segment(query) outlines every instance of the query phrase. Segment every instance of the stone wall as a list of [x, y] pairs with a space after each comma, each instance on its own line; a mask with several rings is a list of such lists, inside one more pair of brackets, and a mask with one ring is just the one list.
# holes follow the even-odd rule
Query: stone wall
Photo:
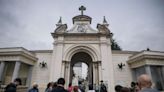
[[[115, 53], [117, 54], [112, 54], [113, 63], [114, 69], [114, 79], [115, 85], [120, 85], [128, 87], [130, 87], [130, 84], [132, 80], [132, 77], [131, 70], [126, 61], [128, 60], [129, 56], [131, 56], [131, 54], [123, 54]], [[118, 67], [118, 63], [119, 65], [121, 63], [125, 64], [125, 65], [122, 70]]]
[[[42, 90], [44, 90], [45, 89], [48, 82], [51, 82], [49, 80], [50, 74], [50, 70], [51, 66], [54, 66], [49, 62], [51, 62], [51, 58], [52, 54], [53, 53], [49, 52], [43, 51], [45, 52], [36, 52], [36, 56], [38, 59], [38, 60], [33, 69], [32, 76], [32, 80], [31, 85], [35, 82], [39, 85], [39, 89]], [[40, 67], [40, 63], [42, 62], [46, 62], [47, 66], [44, 68]]]

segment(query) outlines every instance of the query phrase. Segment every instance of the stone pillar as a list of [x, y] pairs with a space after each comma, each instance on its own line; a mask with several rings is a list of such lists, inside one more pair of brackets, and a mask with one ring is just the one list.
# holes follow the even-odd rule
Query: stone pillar
[[[164, 66], [162, 66], [162, 76], [164, 76]], [[164, 78], [163, 79], [164, 81]]]
[[135, 68], [133, 68], [131, 69], [132, 75], [132, 79], [133, 81], [137, 81], [135, 70]]
[[17, 61], [16, 61], [13, 74], [12, 79], [13, 82], [14, 80], [14, 79], [18, 77], [20, 68], [21, 62]]
[[61, 69], [62, 73], [61, 71], [61, 77], [63, 77], [64, 79], [65, 75], [64, 76], [65, 72], [65, 61], [62, 61], [62, 71]]
[[3, 74], [5, 66], [5, 62], [3, 61], [1, 61], [0, 68], [0, 81], [2, 81]]
[[96, 66], [94, 61], [92, 65], [93, 65], [93, 84], [97, 83], [96, 82], [96, 67], [95, 69]]
[[96, 64], [96, 84], [100, 83], [99, 82], [99, 74], [98, 70], [99, 66], [98, 68], [98, 61]]
[[70, 62], [66, 61], [65, 62], [65, 82], [66, 80], [65, 87], [67, 88], [69, 84], [70, 80], [69, 82], [70, 78], [69, 79], [70, 75]]
[[[164, 76], [164, 66], [162, 66], [161, 72], [162, 74], [160, 75]], [[164, 82], [162, 82], [161, 82], [163, 87], [164, 89]], [[164, 77], [161, 79], [164, 81]]]
[[98, 62], [94, 62], [93, 65], [93, 67], [94, 71], [93, 69], [94, 73], [93, 71], [94, 75], [94, 84], [98, 84], [99, 83], [99, 79], [98, 68]]
[[65, 38], [61, 37], [58, 37], [58, 40], [56, 42], [58, 43], [54, 43], [54, 47], [52, 56], [52, 60], [51, 65], [53, 65], [53, 67], [51, 67], [50, 74], [50, 81], [54, 81], [58, 80], [58, 77], [59, 79], [62, 75], [61, 76], [62, 69], [61, 71], [62, 67], [63, 57], [64, 52], [63, 54], [63, 48], [64, 50], [62, 40]]
[[29, 65], [28, 75], [27, 80], [27, 84], [26, 82], [27, 87], [31, 87], [32, 74], [33, 66], [31, 65]]
[[146, 65], [145, 67], [146, 75], [147, 73], [152, 80], [152, 75], [150, 67], [150, 65]]
[[89, 80], [89, 84], [93, 84], [93, 63], [90, 63], [88, 69], [89, 73], [88, 71], [89, 75], [88, 80]]
[[103, 81], [102, 76], [102, 72], [101, 61], [99, 61], [98, 64], [98, 70], [99, 78], [98, 85], [102, 79]]
[[100, 38], [100, 43], [101, 41], [100, 47], [101, 53], [100, 51], [101, 56], [102, 66], [102, 76], [103, 80], [106, 85], [109, 92], [114, 92], [114, 85], [115, 87], [114, 83], [114, 79], [115, 81], [114, 76], [114, 70], [113, 66], [114, 68], [113, 64], [114, 65], [112, 61], [112, 56], [111, 45], [110, 38], [105, 38], [107, 37], [103, 36], [101, 37]]

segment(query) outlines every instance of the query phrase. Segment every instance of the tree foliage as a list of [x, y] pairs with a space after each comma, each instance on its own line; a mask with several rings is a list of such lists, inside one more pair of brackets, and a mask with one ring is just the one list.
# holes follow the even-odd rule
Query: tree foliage
[[112, 41], [111, 49], [114, 50], [121, 50], [119, 51], [123, 50], [121, 48], [116, 41], [112, 38], [111, 43]]

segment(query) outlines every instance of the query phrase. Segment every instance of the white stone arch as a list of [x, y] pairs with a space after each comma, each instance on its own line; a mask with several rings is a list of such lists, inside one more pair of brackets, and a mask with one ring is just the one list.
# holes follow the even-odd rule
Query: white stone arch
[[92, 59], [93, 62], [98, 61], [100, 61], [100, 54], [98, 52], [93, 46], [89, 45], [74, 45], [69, 48], [64, 52], [63, 61], [71, 61], [72, 56], [76, 53], [80, 52], [84, 52], [90, 55]]

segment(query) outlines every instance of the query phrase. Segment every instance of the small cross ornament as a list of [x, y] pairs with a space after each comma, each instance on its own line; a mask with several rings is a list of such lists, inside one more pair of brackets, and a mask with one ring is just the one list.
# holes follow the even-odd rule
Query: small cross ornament
[[82, 6], [79, 8], [79, 11], [81, 11], [81, 15], [83, 15], [83, 11], [87, 10], [86, 9], [86, 7]]

